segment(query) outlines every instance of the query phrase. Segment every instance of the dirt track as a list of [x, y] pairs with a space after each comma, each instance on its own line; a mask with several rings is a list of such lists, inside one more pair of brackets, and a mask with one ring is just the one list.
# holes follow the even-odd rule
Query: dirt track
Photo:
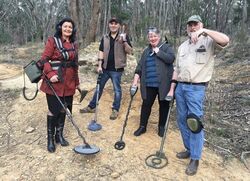
[[[86, 127], [95, 114], [80, 114], [79, 109], [86, 105], [91, 98], [95, 85], [95, 77], [93, 76], [87, 83], [83, 84], [86, 89], [91, 90], [81, 105], [78, 104], [79, 94], [76, 94], [74, 101], [73, 115], [77, 124], [89, 143], [98, 146], [101, 150], [98, 154], [90, 156], [85, 156], [77, 154], [72, 150], [75, 146], [83, 144], [72, 124], [68, 121], [65, 127], [65, 136], [70, 143], [69, 147], [62, 147], [57, 145], [56, 152], [52, 154], [47, 152], [46, 147], [46, 104], [44, 95], [41, 91], [35, 100], [29, 102], [24, 99], [19, 90], [17, 98], [10, 96], [5, 92], [5, 97], [1, 96], [1, 105], [6, 105], [1, 108], [0, 143], [0, 180], [65, 180], [158, 180], [245, 180], [249, 180], [250, 176], [249, 172], [242, 163], [235, 159], [224, 161], [212, 151], [205, 147], [197, 176], [189, 177], [185, 175], [185, 170], [188, 160], [179, 160], [175, 157], [175, 153], [183, 149], [179, 132], [176, 128], [174, 119], [171, 115], [171, 121], [165, 144], [164, 150], [169, 162], [167, 166], [162, 169], [154, 169], [145, 165], [145, 158], [149, 155], [155, 153], [160, 147], [161, 138], [157, 136], [157, 124], [158, 116], [157, 105], [155, 105], [151, 115], [147, 133], [139, 137], [134, 137], [133, 132], [137, 128], [139, 119], [141, 101], [139, 93], [135, 96], [130, 113], [127, 127], [124, 138], [126, 145], [125, 149], [121, 151], [114, 149], [114, 143], [119, 139], [124, 119], [126, 114], [129, 101], [129, 85], [122, 85], [123, 93], [122, 107], [118, 119], [114, 121], [109, 120], [109, 116], [111, 112], [112, 96], [112, 87], [109, 85], [105, 90], [100, 103], [98, 121], [104, 128], [97, 132], [90, 132]], [[20, 75], [21, 66], [18, 69], [10, 67], [12, 74], [8, 70], [8, 75], [12, 79], [7, 79], [6, 75], [1, 74], [4, 78], [0, 77], [1, 87], [1, 91], [7, 88], [12, 88], [8, 91], [13, 93], [12, 89], [22, 87], [22, 79], [17, 77], [13, 78], [14, 75]], [[15, 80], [14, 87], [9, 87], [7, 83]], [[6, 66], [1, 64], [0, 71], [2, 73]]]

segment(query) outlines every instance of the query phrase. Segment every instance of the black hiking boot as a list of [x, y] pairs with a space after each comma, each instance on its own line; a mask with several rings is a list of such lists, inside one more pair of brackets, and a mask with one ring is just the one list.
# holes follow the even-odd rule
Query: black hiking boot
[[186, 159], [190, 157], [190, 153], [187, 149], [186, 151], [183, 151], [176, 154], [176, 157], [180, 159]]
[[159, 137], [163, 137], [164, 136], [165, 128], [161, 126], [158, 128], [158, 135]]
[[134, 132], [134, 136], [139, 136], [144, 133], [146, 132], [146, 127], [142, 126], [141, 126]]
[[189, 164], [188, 165], [186, 170], [185, 173], [190, 176], [195, 175], [197, 172], [199, 164], [199, 160], [195, 160], [191, 159]]

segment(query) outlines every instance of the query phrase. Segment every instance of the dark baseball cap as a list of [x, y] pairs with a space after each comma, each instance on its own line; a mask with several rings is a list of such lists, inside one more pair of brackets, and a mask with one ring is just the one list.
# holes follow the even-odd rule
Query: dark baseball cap
[[121, 20], [115, 17], [112, 17], [109, 21], [109, 23], [115, 22], [121, 24]]
[[198, 15], [193, 15], [189, 17], [187, 23], [188, 24], [190, 22], [202, 22], [202, 20], [200, 16]]

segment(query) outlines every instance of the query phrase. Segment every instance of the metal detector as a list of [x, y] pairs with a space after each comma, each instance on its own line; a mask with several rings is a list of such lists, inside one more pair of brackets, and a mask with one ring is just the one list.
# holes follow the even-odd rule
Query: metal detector
[[91, 120], [88, 126], [88, 129], [92, 131], [97, 131], [103, 128], [102, 127], [101, 125], [97, 123], [97, 116], [98, 110], [99, 100], [100, 84], [101, 77], [102, 73], [99, 73], [97, 80], [96, 91], [97, 95], [96, 93], [96, 102], [95, 115], [93, 120]]
[[93, 145], [89, 145], [84, 137], [80, 131], [80, 130], [73, 119], [72, 115], [68, 108], [64, 105], [55, 91], [51, 83], [44, 73], [43, 74], [45, 78], [43, 79], [45, 80], [47, 84], [50, 88], [65, 111], [67, 116], [77, 131], [78, 135], [82, 138], [83, 142], [83, 145], [76, 146], [74, 149], [75, 152], [80, 154], [87, 155], [95, 154], [99, 152], [100, 150], [101, 149]]
[[163, 137], [161, 141], [160, 150], [158, 151], [154, 154], [149, 155], [145, 160], [146, 165], [153, 168], [160, 169], [164, 167], [168, 164], [168, 160], [163, 151], [164, 143], [166, 138], [167, 130], [168, 129], [170, 113], [173, 105], [174, 100], [172, 96], [168, 96], [164, 99], [167, 101], [169, 101], [170, 107], [169, 106], [168, 114], [164, 129], [165, 129]]
[[124, 149], [125, 145], [125, 142], [123, 140], [123, 136], [125, 132], [126, 124], [127, 126], [128, 117], [131, 107], [134, 95], [135, 95], [138, 89], [138, 87], [136, 86], [132, 86], [130, 90], [130, 94], [131, 98], [129, 104], [129, 105], [126, 116], [123, 126], [122, 133], [119, 141], [116, 142], [114, 146], [116, 148], [114, 149], [120, 150]]

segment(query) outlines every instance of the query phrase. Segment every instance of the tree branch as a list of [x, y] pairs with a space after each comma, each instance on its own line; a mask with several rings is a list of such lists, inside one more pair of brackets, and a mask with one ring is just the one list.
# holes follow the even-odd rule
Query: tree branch
[[204, 139], [206, 143], [218, 149], [228, 153], [237, 158], [238, 158], [238, 155], [237, 155], [229, 150], [229, 149], [224, 148], [220, 146], [214, 144], [205, 139]]
[[248, 165], [246, 160], [245, 155], [250, 154], [250, 151], [245, 151], [247, 152], [242, 152], [241, 155], [241, 160], [244, 164], [247, 169], [250, 170], [249, 166]]

